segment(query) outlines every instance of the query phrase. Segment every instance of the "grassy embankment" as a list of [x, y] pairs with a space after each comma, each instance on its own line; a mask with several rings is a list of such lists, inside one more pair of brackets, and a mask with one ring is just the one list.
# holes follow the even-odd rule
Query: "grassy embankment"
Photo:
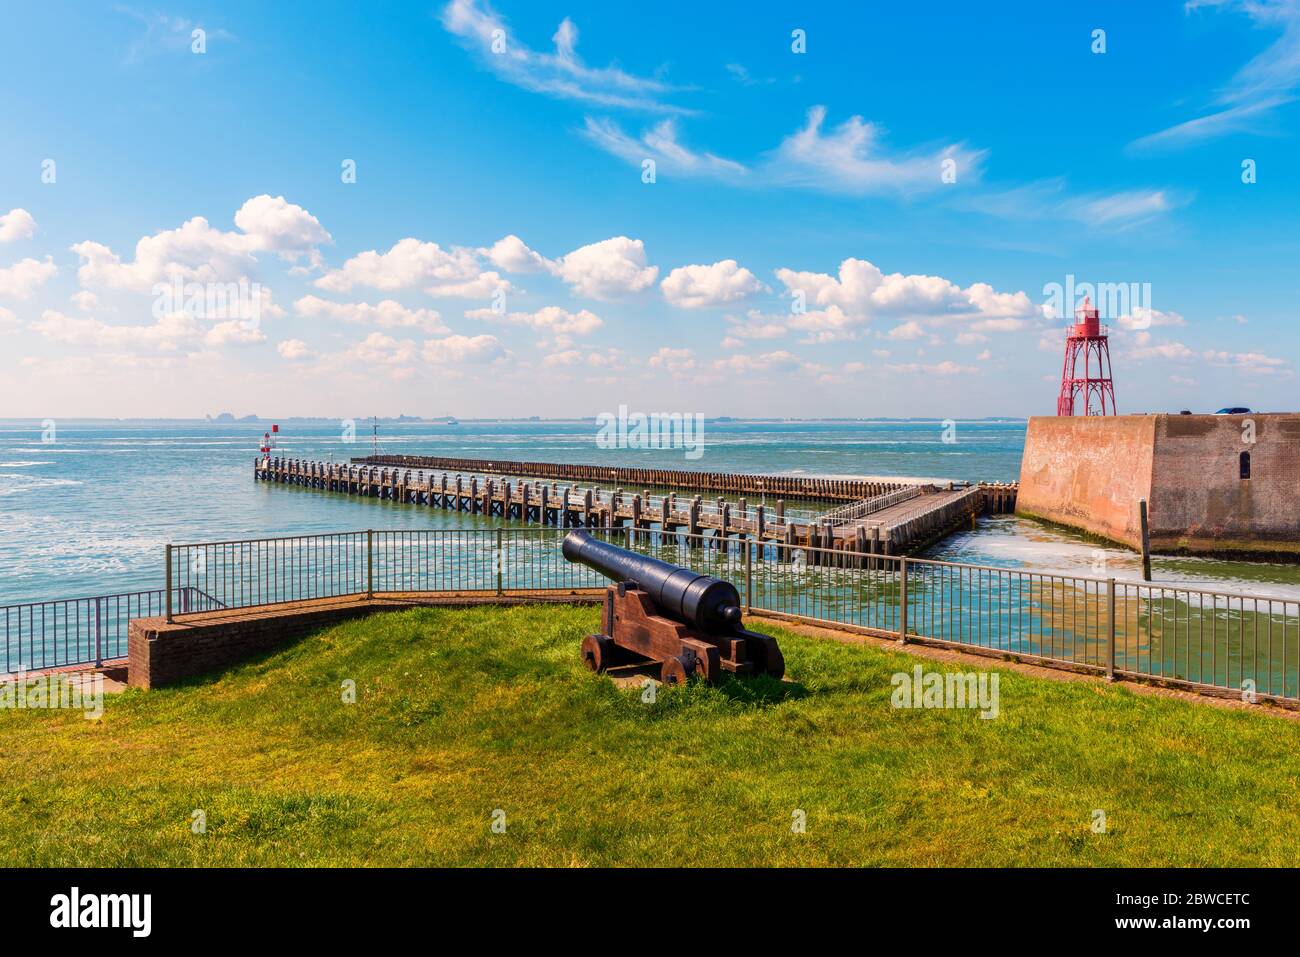
[[[919, 661], [906, 655], [804, 637], [776, 629], [794, 683], [763, 680], [660, 690], [653, 705], [580, 667], [577, 642], [599, 620], [594, 608], [532, 608], [395, 612], [332, 628], [267, 658], [183, 687], [111, 697], [97, 723], [70, 712], [0, 711], [0, 824], [10, 865], [384, 865], [785, 865], [1155, 865], [1300, 865], [1300, 724], [1266, 714], [1232, 711], [1091, 682], [1062, 682], [1002, 671], [1000, 717], [983, 721], [974, 710], [893, 710], [890, 677]], [[1095, 808], [1106, 812], [1106, 834], [1091, 829]], [[356, 703], [344, 705], [340, 687], [355, 680]], [[191, 832], [194, 810], [205, 812], [206, 833]], [[505, 811], [505, 834], [490, 828], [495, 809]], [[791, 831], [796, 809], [806, 813], [806, 832]]]

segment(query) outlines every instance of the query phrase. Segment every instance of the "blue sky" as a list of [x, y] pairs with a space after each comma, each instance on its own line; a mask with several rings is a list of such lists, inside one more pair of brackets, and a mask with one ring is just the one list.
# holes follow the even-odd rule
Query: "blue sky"
[[[0, 48], [0, 413], [12, 416], [192, 416], [224, 410], [267, 415], [415, 414], [588, 416], [620, 406], [721, 415], [948, 417], [1047, 414], [1054, 410], [1066, 319], [1045, 307], [1051, 283], [1121, 284], [1133, 294], [1106, 311], [1120, 411], [1295, 408], [1298, 344], [1300, 4], [1287, 2], [860, 5], [544, 4], [461, 0], [448, 4], [299, 4], [33, 5], [6, 8]], [[240, 306], [194, 306], [192, 291], [240, 284]]]

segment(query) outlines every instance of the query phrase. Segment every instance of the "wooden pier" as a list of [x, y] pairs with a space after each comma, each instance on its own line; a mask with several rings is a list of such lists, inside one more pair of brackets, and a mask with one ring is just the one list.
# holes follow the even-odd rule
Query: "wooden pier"
[[[255, 480], [557, 527], [605, 527], [688, 532], [702, 545], [720, 544], [732, 537], [745, 537], [790, 548], [811, 547], [867, 555], [901, 555], [920, 549], [958, 528], [970, 526], [976, 515], [988, 511], [1014, 511], [1015, 484], [940, 486], [907, 483], [826, 512], [787, 506], [785, 500], [754, 504], [747, 497], [706, 499], [699, 494], [624, 490], [508, 478], [520, 463], [495, 462], [501, 472], [466, 474], [358, 464], [345, 465], [280, 458], [255, 460]], [[673, 472], [687, 482], [698, 473], [718, 477], [719, 473]]]
[[375, 455], [351, 459], [353, 464], [470, 474], [491, 475], [508, 474], [513, 476], [635, 488], [667, 488], [753, 497], [768, 496], [819, 502], [855, 502], [930, 481], [922, 479], [848, 479], [621, 467], [575, 464], [396, 455]]

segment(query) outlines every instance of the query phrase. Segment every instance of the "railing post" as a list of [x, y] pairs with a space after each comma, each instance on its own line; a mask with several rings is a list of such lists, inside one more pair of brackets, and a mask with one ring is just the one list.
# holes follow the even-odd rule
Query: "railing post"
[[752, 562], [754, 542], [752, 538], [745, 538], [745, 589], [744, 610], [746, 614], [750, 613], [753, 595], [753, 571]]
[[899, 622], [899, 635], [898, 640], [900, 644], [905, 644], [907, 640], [908, 608], [907, 580], [908, 574], [908, 558], [904, 555], [900, 560], [900, 580], [899, 599], [900, 603]]
[[499, 526], [496, 530], [496, 592], [498, 596], [503, 595], [504, 552], [503, 550], [504, 540], [503, 529]]
[[95, 661], [96, 667], [102, 666], [103, 657], [102, 652], [102, 598], [95, 598]]
[[367, 529], [367, 599], [373, 599], [374, 595], [373, 580], [374, 563], [373, 562], [373, 538], [374, 534], [373, 529]]
[[1107, 666], [1106, 675], [1108, 680], [1112, 681], [1116, 680], [1115, 675], [1116, 644], [1117, 634], [1116, 611], [1116, 583], [1113, 577], [1108, 580], [1108, 629], [1109, 633]]
[[172, 561], [172, 546], [169, 542], [165, 547], [165, 621], [169, 624], [173, 622], [172, 584], [173, 580]]

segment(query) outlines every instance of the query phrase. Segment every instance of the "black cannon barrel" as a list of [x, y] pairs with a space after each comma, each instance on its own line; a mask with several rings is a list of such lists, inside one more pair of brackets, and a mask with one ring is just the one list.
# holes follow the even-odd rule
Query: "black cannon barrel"
[[741, 623], [740, 599], [736, 588], [727, 581], [698, 573], [649, 556], [635, 553], [595, 538], [585, 531], [573, 530], [563, 540], [562, 553], [567, 560], [584, 564], [612, 580], [633, 582], [649, 594], [662, 614], [707, 634], [731, 633]]

